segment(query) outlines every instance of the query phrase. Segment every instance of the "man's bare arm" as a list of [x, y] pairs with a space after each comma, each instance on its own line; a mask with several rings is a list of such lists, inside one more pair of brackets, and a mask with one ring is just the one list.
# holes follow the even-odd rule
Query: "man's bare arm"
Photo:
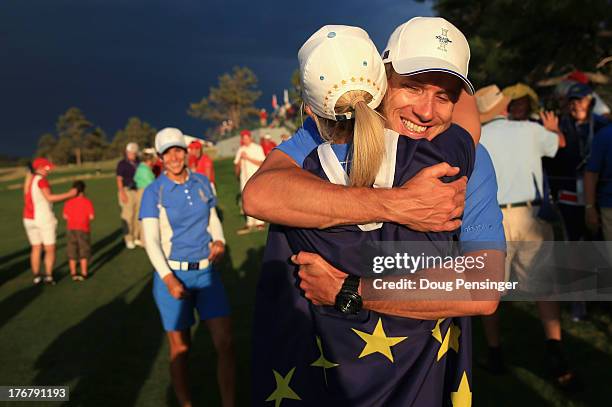
[[481, 128], [475, 96], [470, 96], [464, 89], [460, 95], [459, 99], [454, 107], [452, 118], [453, 122], [468, 131], [474, 140], [476, 145], [479, 141], [481, 133]]
[[256, 173], [251, 177], [243, 192], [243, 208], [248, 215], [273, 223], [305, 228], [323, 228], [339, 225], [363, 224], [373, 222], [392, 222], [402, 224], [418, 231], [451, 231], [460, 226], [460, 221], [456, 219], [463, 212], [467, 179], [462, 178], [451, 183], [443, 183], [439, 177], [456, 175], [459, 169], [443, 163], [422, 170], [400, 188], [382, 189], [349, 187], [332, 184], [300, 168], [290, 157], [280, 150], [273, 150]]

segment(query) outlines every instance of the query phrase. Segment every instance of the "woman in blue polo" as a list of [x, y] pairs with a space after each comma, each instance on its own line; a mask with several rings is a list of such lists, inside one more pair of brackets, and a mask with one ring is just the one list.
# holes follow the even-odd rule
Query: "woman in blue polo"
[[155, 141], [156, 149], [162, 160], [165, 171], [144, 190], [140, 211], [148, 256], [155, 269], [153, 291], [154, 296], [170, 345], [170, 373], [176, 396], [181, 406], [192, 406], [189, 388], [187, 359], [191, 343], [190, 327], [195, 323], [194, 309], [209, 329], [218, 355], [217, 359], [220, 391], [224, 406], [234, 406], [234, 357], [229, 308], [224, 288], [219, 276], [212, 266], [223, 255], [225, 242], [221, 225], [215, 209], [216, 200], [207, 177], [189, 171], [185, 163], [187, 146], [181, 131], [174, 128], [166, 128], [157, 133]]

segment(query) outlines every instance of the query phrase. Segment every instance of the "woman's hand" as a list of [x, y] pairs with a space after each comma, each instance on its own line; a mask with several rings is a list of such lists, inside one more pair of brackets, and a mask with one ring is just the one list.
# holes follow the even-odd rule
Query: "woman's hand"
[[210, 253], [208, 258], [209, 262], [214, 263], [218, 262], [223, 256], [225, 251], [225, 246], [223, 242], [218, 240], [213, 242], [212, 243], [210, 247]]
[[172, 296], [177, 299], [182, 299], [188, 296], [188, 293], [182, 283], [176, 278], [174, 274], [171, 273], [164, 277], [163, 280]]

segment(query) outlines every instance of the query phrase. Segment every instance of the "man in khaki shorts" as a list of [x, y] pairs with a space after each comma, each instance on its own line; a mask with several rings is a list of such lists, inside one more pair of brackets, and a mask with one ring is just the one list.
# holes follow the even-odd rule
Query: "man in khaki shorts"
[[[565, 146], [565, 139], [558, 127], [558, 119], [553, 113], [545, 112], [540, 114], [543, 126], [533, 122], [508, 120], [508, 105], [511, 99], [504, 95], [495, 84], [479, 89], [475, 94], [480, 115], [480, 119], [483, 124], [480, 142], [489, 151], [495, 169], [498, 186], [498, 201], [502, 210], [504, 230], [507, 242], [506, 277], [512, 274], [518, 278], [519, 288], [526, 292], [533, 292], [533, 278], [541, 271], [541, 267], [552, 254], [551, 245], [544, 242], [554, 240], [552, 226], [537, 217], [538, 201], [542, 196], [543, 186], [542, 157], [554, 157], [559, 149]], [[561, 335], [560, 308], [558, 302], [536, 301], [545, 334], [549, 365], [555, 384], [566, 388], [575, 384], [574, 375], [569, 369], [561, 351]], [[503, 373], [504, 369], [502, 358], [498, 310], [493, 315], [482, 317], [489, 350], [488, 370], [494, 373]]]
[[140, 230], [138, 218], [139, 203], [137, 190], [134, 177], [137, 168], [139, 164], [138, 155], [138, 143], [131, 142], [126, 145], [125, 154], [125, 158], [118, 162], [116, 172], [117, 178], [118, 198], [121, 211], [121, 217], [125, 235], [124, 238], [127, 249], [133, 249], [138, 245], [142, 245], [140, 238]]

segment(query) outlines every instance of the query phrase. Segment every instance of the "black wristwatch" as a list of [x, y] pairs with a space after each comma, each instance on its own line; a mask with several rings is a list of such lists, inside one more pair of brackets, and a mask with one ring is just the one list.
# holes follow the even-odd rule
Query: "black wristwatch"
[[358, 292], [359, 282], [360, 284], [360, 277], [350, 275], [346, 277], [340, 290], [335, 299], [335, 309], [345, 314], [356, 314], [362, 310], [362, 299]]

